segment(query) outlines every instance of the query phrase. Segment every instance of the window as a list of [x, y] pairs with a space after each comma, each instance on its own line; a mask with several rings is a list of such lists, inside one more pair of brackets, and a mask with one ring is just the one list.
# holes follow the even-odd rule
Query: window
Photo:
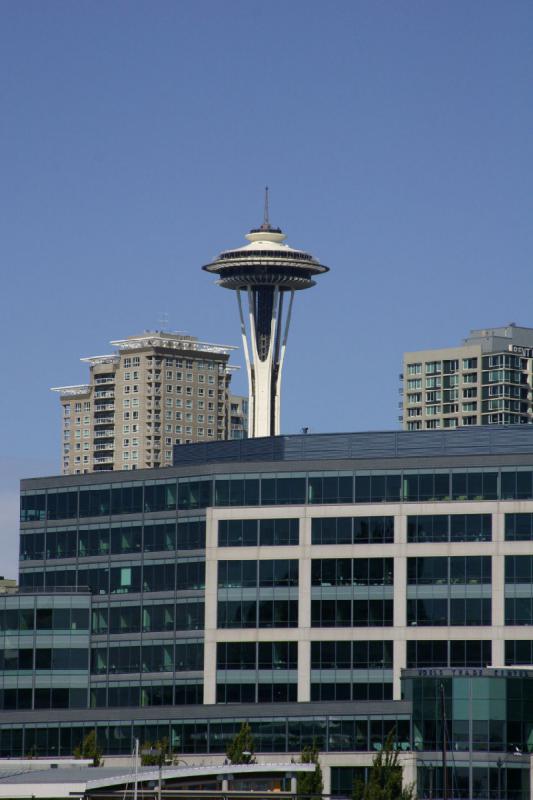
[[328, 517], [312, 519], [312, 544], [355, 544], [378, 543], [390, 543], [394, 541], [394, 517]]
[[407, 374], [410, 375], [416, 375], [421, 374], [422, 370], [422, 364], [420, 363], [412, 363], [407, 365]]
[[274, 546], [295, 545], [299, 544], [299, 519], [267, 519], [255, 520], [219, 520], [218, 537], [219, 546]]
[[442, 366], [440, 361], [434, 361], [430, 362], [425, 362], [425, 370], [426, 374], [437, 374], [441, 372], [441, 368]]

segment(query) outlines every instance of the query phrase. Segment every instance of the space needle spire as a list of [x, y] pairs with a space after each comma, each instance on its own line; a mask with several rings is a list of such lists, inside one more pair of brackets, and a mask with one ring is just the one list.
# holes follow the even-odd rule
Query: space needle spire
[[[258, 437], [280, 435], [280, 422], [281, 376], [295, 292], [315, 286], [314, 277], [328, 271], [328, 267], [321, 264], [311, 255], [301, 250], [294, 249], [285, 244], [286, 237], [280, 229], [271, 226], [269, 215], [269, 190], [265, 186], [264, 216], [262, 225], [246, 234], [248, 244], [240, 248], [224, 251], [212, 262], [202, 267], [208, 272], [218, 274], [218, 285], [236, 291], [249, 387], [249, 436]], [[248, 302], [245, 316], [243, 300]]]

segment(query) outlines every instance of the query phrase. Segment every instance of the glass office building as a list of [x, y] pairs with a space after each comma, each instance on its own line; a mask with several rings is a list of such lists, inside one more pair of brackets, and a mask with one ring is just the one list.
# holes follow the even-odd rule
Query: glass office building
[[443, 797], [442, 742], [445, 734], [449, 797], [526, 800], [530, 792], [529, 761], [533, 746], [533, 511], [533, 429], [528, 426], [420, 433], [405, 432], [292, 436], [177, 447], [173, 468], [32, 479], [21, 484], [20, 593], [1, 597], [2, 683], [0, 694], [0, 755], [70, 755], [85, 733], [94, 728], [107, 758], [130, 755], [135, 737], [146, 743], [167, 737], [173, 750], [191, 762], [220, 756], [244, 719], [251, 723], [258, 755], [296, 754], [313, 742], [320, 748], [327, 792], [349, 796], [354, 778], [362, 776], [390, 734], [398, 749], [406, 780], [417, 780], [419, 797]]

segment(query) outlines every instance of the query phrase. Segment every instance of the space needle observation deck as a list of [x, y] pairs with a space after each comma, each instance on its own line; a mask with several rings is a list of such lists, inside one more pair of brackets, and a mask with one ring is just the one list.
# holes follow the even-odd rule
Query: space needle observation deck
[[[236, 291], [238, 303], [249, 388], [249, 437], [280, 435], [280, 384], [295, 291], [306, 289], [315, 285], [314, 277], [330, 270], [306, 252], [294, 249], [285, 244], [285, 236], [281, 230], [269, 225], [268, 188], [265, 194], [265, 210], [263, 224], [246, 235], [248, 244], [240, 248], [224, 251], [212, 262], [202, 267], [205, 271], [219, 275], [218, 285]], [[248, 302], [247, 321], [244, 313], [243, 294]]]

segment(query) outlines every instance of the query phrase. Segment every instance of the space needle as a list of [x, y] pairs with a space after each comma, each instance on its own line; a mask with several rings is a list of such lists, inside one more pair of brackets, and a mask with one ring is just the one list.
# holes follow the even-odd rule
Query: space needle
[[[251, 230], [245, 237], [249, 243], [242, 247], [222, 252], [214, 261], [202, 267], [205, 271], [219, 275], [218, 285], [236, 291], [249, 387], [249, 437], [259, 437], [280, 435], [281, 375], [286, 348], [295, 291], [311, 288], [315, 283], [314, 277], [330, 270], [308, 253], [290, 247], [284, 243], [286, 238], [281, 229], [272, 227], [269, 218], [268, 186], [265, 191], [264, 219], [261, 227]], [[244, 309], [246, 298], [248, 305], [247, 321]]]

